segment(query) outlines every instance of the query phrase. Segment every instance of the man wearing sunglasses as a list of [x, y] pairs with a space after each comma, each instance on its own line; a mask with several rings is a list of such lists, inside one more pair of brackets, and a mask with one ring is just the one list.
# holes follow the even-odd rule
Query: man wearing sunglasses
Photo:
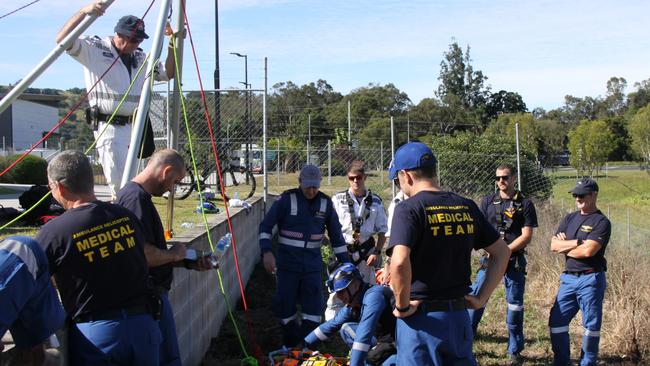
[[[511, 255], [503, 280], [507, 304], [507, 310], [506, 323], [509, 335], [508, 353], [510, 354], [510, 363], [516, 365], [521, 363], [520, 353], [524, 347], [523, 323], [524, 315], [524, 297], [526, 269], [525, 248], [531, 241], [534, 228], [538, 226], [535, 207], [531, 201], [515, 188], [516, 181], [514, 167], [508, 164], [503, 164], [497, 167], [495, 179], [498, 191], [483, 198], [479, 206], [488, 221], [499, 233], [510, 249]], [[481, 266], [477, 273], [472, 289], [473, 293], [477, 293], [485, 279], [485, 270], [487, 263], [487, 255], [481, 258]], [[475, 335], [485, 308], [480, 308], [475, 310], [469, 310], [473, 330]]]
[[[375, 284], [375, 267], [381, 266], [380, 255], [386, 239], [385, 234], [387, 230], [387, 218], [381, 198], [366, 188], [365, 184], [367, 176], [365, 172], [365, 165], [363, 161], [355, 160], [349, 166], [346, 173], [350, 188], [345, 191], [335, 194], [332, 198], [333, 205], [337, 213], [350, 258], [357, 267], [364, 281], [371, 284]], [[328, 307], [325, 313], [325, 320], [331, 320], [343, 304], [332, 294], [328, 301]]]
[[565, 255], [565, 270], [560, 278], [560, 284], [555, 302], [550, 312], [549, 323], [552, 347], [554, 354], [554, 365], [567, 365], [571, 363], [570, 356], [569, 324], [578, 311], [582, 311], [583, 335], [580, 362], [582, 366], [597, 364], [602, 314], [602, 306], [606, 285], [605, 272], [607, 268], [604, 253], [611, 234], [611, 223], [597, 207], [596, 203], [599, 189], [597, 183], [588, 177], [579, 180], [574, 188], [570, 191], [575, 199], [578, 210], [568, 215], [563, 219], [551, 241], [551, 251]]
[[[86, 90], [93, 89], [88, 96], [88, 102], [90, 107], [87, 111], [86, 120], [96, 126], [94, 134], [97, 141], [96, 147], [113, 200], [119, 190], [130, 141], [132, 117], [139, 101], [144, 82], [148, 80], [145, 67], [138, 75], [138, 71], [147, 60], [145, 52], [139, 47], [142, 41], [148, 38], [143, 20], [133, 15], [128, 15], [119, 19], [114, 29], [116, 35], [102, 38], [95, 36], [83, 36], [73, 41], [66, 52], [83, 66]], [[83, 7], [69, 19], [56, 36], [56, 43], [60, 42], [81, 23], [86, 16], [104, 14], [106, 4], [102, 0], [98, 0]], [[166, 81], [174, 77], [175, 66], [171, 42], [165, 64], [157, 63], [153, 76], [156, 81]], [[143, 136], [144, 150], [138, 157], [145, 158], [151, 155], [155, 147], [153, 143], [153, 131], [148, 120]], [[115, 115], [107, 127], [107, 121], [115, 111]], [[169, 36], [172, 32], [168, 25], [166, 32]], [[116, 58], [120, 59], [113, 65]]]

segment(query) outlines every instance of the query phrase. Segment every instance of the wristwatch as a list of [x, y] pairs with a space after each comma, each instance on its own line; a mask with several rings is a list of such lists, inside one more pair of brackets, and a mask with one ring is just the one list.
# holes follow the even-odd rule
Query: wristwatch
[[395, 310], [399, 311], [397, 312], [403, 313], [408, 312], [410, 308], [410, 304], [409, 304], [406, 306], [401, 308], [396, 306], [395, 305]]
[[576, 242], [577, 240], [577, 244], [578, 246], [583, 244], [585, 242], [581, 239], [577, 239]]

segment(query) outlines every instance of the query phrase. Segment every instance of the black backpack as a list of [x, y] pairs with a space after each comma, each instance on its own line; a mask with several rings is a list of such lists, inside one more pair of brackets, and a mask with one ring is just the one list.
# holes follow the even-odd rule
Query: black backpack
[[[30, 224], [38, 224], [40, 223], [38, 219], [43, 216], [50, 215], [60, 215], [63, 210], [52, 196], [50, 195], [37, 205], [33, 210], [23, 217], [23, 220]], [[19, 196], [19, 202], [22, 208], [26, 210], [33, 206], [49, 192], [49, 187], [42, 185], [33, 185], [30, 189], [26, 191]]]

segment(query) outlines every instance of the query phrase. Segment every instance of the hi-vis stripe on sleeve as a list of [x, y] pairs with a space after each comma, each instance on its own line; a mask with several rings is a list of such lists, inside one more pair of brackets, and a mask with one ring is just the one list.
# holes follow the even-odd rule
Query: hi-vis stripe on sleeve
[[297, 205], [297, 198], [295, 193], [291, 193], [293, 194], [290, 194], [290, 215], [295, 216], [297, 215], [298, 208]]
[[352, 350], [356, 350], [364, 352], [368, 352], [369, 348], [370, 350], [370, 345], [358, 342], [354, 342], [352, 346]]

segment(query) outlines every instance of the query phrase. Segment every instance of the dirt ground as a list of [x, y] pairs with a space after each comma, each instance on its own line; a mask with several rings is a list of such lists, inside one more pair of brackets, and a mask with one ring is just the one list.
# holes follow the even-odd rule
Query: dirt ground
[[[269, 352], [282, 348], [282, 334], [280, 325], [271, 310], [271, 301], [276, 288], [275, 278], [266, 273], [260, 262], [255, 268], [246, 288], [246, 297], [249, 310], [245, 312], [241, 301], [237, 304], [237, 309], [233, 314], [239, 327], [242, 338], [247, 351], [250, 356], [255, 356], [255, 343], [259, 346], [263, 361], [258, 365], [267, 365], [266, 360]], [[244, 356], [237, 336], [231, 320], [227, 318], [223, 323], [219, 337], [212, 339], [210, 347], [202, 362], [202, 366], [239, 366]], [[331, 341], [323, 345], [319, 350], [324, 353], [330, 353], [343, 356], [347, 355], [347, 348], [338, 336]], [[247, 325], [250, 321], [250, 332]]]

